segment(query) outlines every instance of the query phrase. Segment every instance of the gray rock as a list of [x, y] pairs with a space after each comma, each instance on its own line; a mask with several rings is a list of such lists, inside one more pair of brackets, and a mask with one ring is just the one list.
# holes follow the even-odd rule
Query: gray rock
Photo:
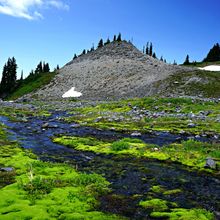
[[189, 128], [195, 128], [196, 126], [196, 124], [192, 123], [190, 123], [186, 126]]
[[69, 127], [74, 128], [79, 128], [80, 126], [80, 124], [73, 124]]
[[140, 137], [142, 134], [141, 133], [136, 131], [136, 132], [131, 133], [131, 136], [134, 137]]
[[216, 169], [216, 162], [210, 157], [206, 159], [206, 163], [204, 167], [207, 168]]
[[0, 167], [0, 171], [5, 172], [10, 172], [14, 171], [14, 168], [10, 167], [2, 167], [1, 169]]

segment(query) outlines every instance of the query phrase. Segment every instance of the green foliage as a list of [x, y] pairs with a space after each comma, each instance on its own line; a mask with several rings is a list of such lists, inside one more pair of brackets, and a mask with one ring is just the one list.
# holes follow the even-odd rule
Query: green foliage
[[116, 151], [120, 151], [129, 149], [130, 145], [129, 144], [126, 140], [122, 140], [114, 142], [113, 142], [111, 146], [111, 150]]

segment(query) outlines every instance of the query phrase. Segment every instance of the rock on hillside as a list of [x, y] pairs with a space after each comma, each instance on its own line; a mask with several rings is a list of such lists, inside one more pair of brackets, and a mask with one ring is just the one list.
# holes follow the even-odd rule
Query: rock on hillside
[[69, 62], [61, 69], [52, 82], [43, 88], [37, 91], [33, 96], [44, 99], [60, 99], [62, 95], [73, 87], [84, 95], [80, 98], [90, 100], [102, 100], [141, 97], [155, 94], [156, 92], [155, 88], [152, 88], [153, 83], [159, 80], [162, 80], [173, 74], [184, 72], [188, 72], [189, 68], [171, 65], [160, 61], [142, 53], [130, 43], [125, 41], [121, 42], [113, 42], [98, 49], [81, 56]]

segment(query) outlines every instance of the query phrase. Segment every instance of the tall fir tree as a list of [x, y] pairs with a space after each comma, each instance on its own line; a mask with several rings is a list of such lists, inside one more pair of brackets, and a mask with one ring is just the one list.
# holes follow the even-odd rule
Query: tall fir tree
[[189, 55], [187, 55], [185, 60], [183, 64], [185, 65], [189, 65], [190, 63], [189, 59]]
[[118, 42], [121, 42], [122, 41], [121, 34], [122, 33], [119, 33], [117, 39]]
[[147, 42], [146, 49], [146, 55], [149, 55], [149, 42]]
[[149, 51], [149, 55], [152, 56], [153, 54], [153, 46], [151, 42], [150, 44]]
[[100, 40], [98, 44], [98, 48], [99, 48], [103, 47], [103, 39], [100, 39]]
[[213, 46], [212, 50], [211, 48], [210, 50], [206, 57], [203, 61], [206, 62], [211, 62], [220, 61], [220, 47], [218, 43], [217, 43]]
[[35, 70], [35, 74], [39, 74], [43, 72], [43, 68], [42, 61], [40, 61], [40, 62], [37, 66]]
[[114, 35], [113, 40], [114, 43], [117, 39], [116, 35]]
[[16, 86], [17, 74], [17, 67], [16, 60], [13, 56], [12, 58], [9, 58], [6, 64], [5, 64], [3, 69], [1, 82], [0, 87], [0, 96], [4, 98], [14, 90]]

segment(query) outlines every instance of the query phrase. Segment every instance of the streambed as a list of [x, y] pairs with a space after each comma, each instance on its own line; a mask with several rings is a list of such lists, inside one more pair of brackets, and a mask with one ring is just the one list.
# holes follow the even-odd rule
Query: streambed
[[[171, 164], [142, 158], [138, 159], [126, 156], [120, 156], [95, 154], [90, 152], [81, 152], [56, 144], [51, 141], [51, 137], [59, 134], [79, 136], [93, 136], [100, 139], [109, 140], [116, 140], [125, 137], [129, 137], [129, 134], [122, 134], [111, 131], [104, 131], [86, 127], [74, 127], [58, 119], [65, 113], [54, 113], [50, 118], [38, 117], [29, 117], [27, 122], [12, 122], [4, 117], [0, 117], [0, 121], [8, 126], [12, 140], [18, 140], [23, 148], [31, 149], [42, 160], [46, 161], [63, 162], [71, 164], [75, 166], [81, 171], [90, 173], [95, 172], [103, 175], [111, 183], [112, 193], [101, 198], [100, 210], [115, 213], [135, 219], [149, 219], [147, 211], [137, 205], [139, 202], [149, 197], [158, 198], [177, 203], [179, 207], [186, 208], [204, 208], [211, 211], [218, 212], [220, 209], [220, 181], [218, 178], [188, 170], [187, 168], [178, 164]], [[140, 138], [147, 143], [152, 143], [161, 146], [171, 143], [187, 139], [189, 137], [165, 133], [144, 134]], [[167, 190], [180, 189], [181, 193], [170, 195], [165, 195], [159, 192], [152, 192], [152, 187], [158, 185]], [[44, 129], [41, 126], [48, 122], [50, 126]], [[207, 138], [200, 141], [212, 141]]]

